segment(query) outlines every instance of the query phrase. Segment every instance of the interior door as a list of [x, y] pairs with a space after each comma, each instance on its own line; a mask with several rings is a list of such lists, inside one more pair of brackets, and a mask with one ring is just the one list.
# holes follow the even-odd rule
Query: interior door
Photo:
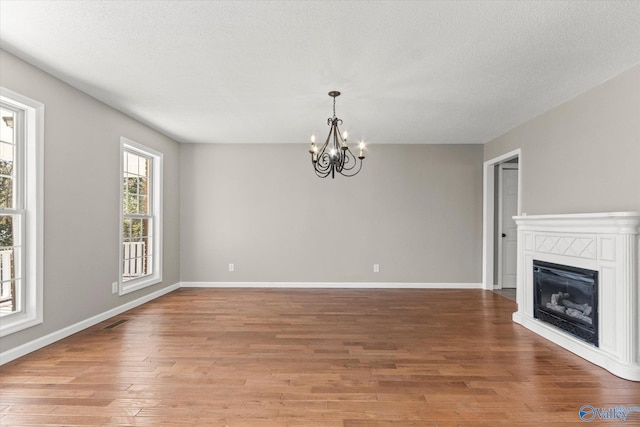
[[518, 203], [518, 163], [504, 163], [499, 165], [499, 224], [498, 231], [500, 235], [498, 240], [499, 244], [499, 273], [498, 282], [499, 288], [516, 288], [517, 244], [517, 227], [513, 217], [517, 215]]

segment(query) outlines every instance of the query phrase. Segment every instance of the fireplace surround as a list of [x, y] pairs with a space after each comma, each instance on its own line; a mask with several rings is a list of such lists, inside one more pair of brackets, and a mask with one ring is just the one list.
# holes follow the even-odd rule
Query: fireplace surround
[[[518, 226], [517, 310], [513, 315], [514, 321], [593, 363], [625, 379], [640, 381], [640, 293], [639, 289], [640, 263], [640, 212], [616, 212], [609, 213], [519, 216], [514, 218]], [[592, 271], [597, 284], [594, 297], [596, 313], [592, 318], [596, 345], [536, 316], [536, 285], [534, 278], [534, 260], [539, 267], [567, 266], [570, 271], [585, 272]], [[544, 306], [552, 310], [561, 311], [560, 306], [577, 304], [575, 315], [589, 311], [583, 304], [590, 305], [585, 296], [580, 296], [580, 302], [563, 295], [570, 292], [557, 288], [544, 296], [550, 301], [543, 301]], [[566, 316], [559, 316], [566, 321]]]

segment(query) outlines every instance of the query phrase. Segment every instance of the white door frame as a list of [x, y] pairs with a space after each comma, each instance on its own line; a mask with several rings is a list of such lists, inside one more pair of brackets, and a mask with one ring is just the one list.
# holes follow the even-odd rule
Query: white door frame
[[[498, 198], [498, 211], [494, 213], [498, 216], [498, 230], [496, 230], [496, 235], [499, 233], [504, 233], [504, 222], [503, 209], [504, 187], [503, 172], [505, 169], [514, 170], [519, 170], [519, 163], [509, 163], [503, 162], [499, 164], [498, 183], [498, 188], [497, 192]], [[503, 239], [498, 237], [497, 266], [498, 270], [497, 279], [497, 284], [494, 289], [502, 289], [503, 285], [504, 265], [503, 253], [504, 249]]]
[[495, 165], [499, 164], [517, 157], [519, 159], [518, 178], [518, 201], [517, 214], [521, 215], [521, 192], [522, 160], [521, 149], [517, 149], [497, 157], [484, 162], [483, 173], [483, 243], [482, 266], [482, 279], [483, 289], [488, 290], [494, 290], [494, 238], [495, 234], [494, 219], [496, 214], [494, 205], [496, 195], [494, 169]]

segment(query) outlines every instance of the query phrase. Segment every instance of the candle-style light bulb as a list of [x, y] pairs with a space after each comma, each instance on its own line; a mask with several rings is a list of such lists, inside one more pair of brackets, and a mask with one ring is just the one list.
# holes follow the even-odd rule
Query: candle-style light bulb
[[314, 134], [312, 134], [310, 140], [311, 138], [311, 146], [309, 152], [315, 156], [315, 154], [317, 151], [317, 149], [315, 145], [315, 141], [316, 139]]
[[335, 148], [331, 148], [330, 153], [331, 157], [335, 157], [337, 152]]
[[359, 153], [359, 157], [360, 159], [364, 159], [364, 155], [363, 151], [365, 147], [365, 145], [364, 141], [361, 141], [359, 144], [360, 151]]
[[346, 141], [348, 137], [348, 133], [349, 132], [345, 131], [343, 133], [343, 139], [346, 143]]

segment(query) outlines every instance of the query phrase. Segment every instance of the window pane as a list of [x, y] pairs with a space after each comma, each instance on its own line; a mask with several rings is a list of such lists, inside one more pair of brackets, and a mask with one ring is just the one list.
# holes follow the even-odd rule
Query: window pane
[[[20, 287], [20, 280], [12, 280], [7, 282], [0, 282], [0, 317], [6, 316], [19, 311], [19, 307], [17, 299], [17, 295], [19, 291]], [[0, 255], [0, 259], [2, 258]]]
[[[14, 208], [13, 204], [14, 182], [13, 176], [14, 172], [14, 144], [7, 142], [0, 142], [0, 208], [5, 209], [10, 209]], [[3, 112], [2, 117], [6, 117]]]
[[[10, 169], [3, 169], [2, 174], [11, 175], [12, 173], [14, 158], [14, 144], [6, 142], [2, 141], [4, 142], [0, 142], [0, 162], [7, 165], [5, 168], [7, 167]], [[8, 172], [5, 171], [8, 170]]]
[[148, 177], [149, 163], [149, 159], [145, 158], [146, 157], [139, 156], [138, 159], [139, 164], [138, 167], [138, 173], [139, 175], [144, 177]]
[[14, 142], [14, 126], [15, 114], [11, 111], [4, 109], [0, 109], [0, 115], [1, 119], [0, 124], [0, 139], [1, 141], [13, 144]]
[[[14, 254], [16, 249], [12, 247], [5, 247], [0, 250], [0, 317], [10, 314], [18, 311], [17, 296], [17, 292], [20, 288], [17, 288], [16, 265]], [[5, 243], [13, 244], [13, 237], [5, 239]], [[7, 218], [11, 224], [13, 218], [4, 216], [2, 222], [4, 223]], [[9, 227], [10, 231], [8, 234], [12, 236], [13, 232], [12, 227]]]
[[138, 213], [143, 214], [147, 214], [149, 213], [148, 204], [148, 197], [141, 195], [138, 199]]
[[[0, 175], [0, 208], [5, 209], [9, 209], [13, 208], [13, 179], [2, 175]], [[0, 162], [0, 170], [2, 167], [2, 162]]]
[[134, 176], [139, 175], [138, 170], [138, 156], [132, 153], [126, 152], [124, 154], [124, 168], [125, 176], [132, 175]]
[[14, 247], [14, 225], [13, 216], [9, 215], [0, 215], [0, 251], [4, 249]]
[[16, 279], [15, 269], [14, 248], [0, 250], [0, 282], [4, 283]]
[[148, 179], [145, 177], [139, 177], [137, 183], [138, 207], [138, 213], [143, 214], [148, 213], [147, 205], [148, 187]]
[[138, 182], [137, 184], [138, 178], [132, 177], [124, 177], [123, 209], [123, 213], [128, 214], [137, 214], [139, 210], [138, 207], [138, 199], [137, 194]]

